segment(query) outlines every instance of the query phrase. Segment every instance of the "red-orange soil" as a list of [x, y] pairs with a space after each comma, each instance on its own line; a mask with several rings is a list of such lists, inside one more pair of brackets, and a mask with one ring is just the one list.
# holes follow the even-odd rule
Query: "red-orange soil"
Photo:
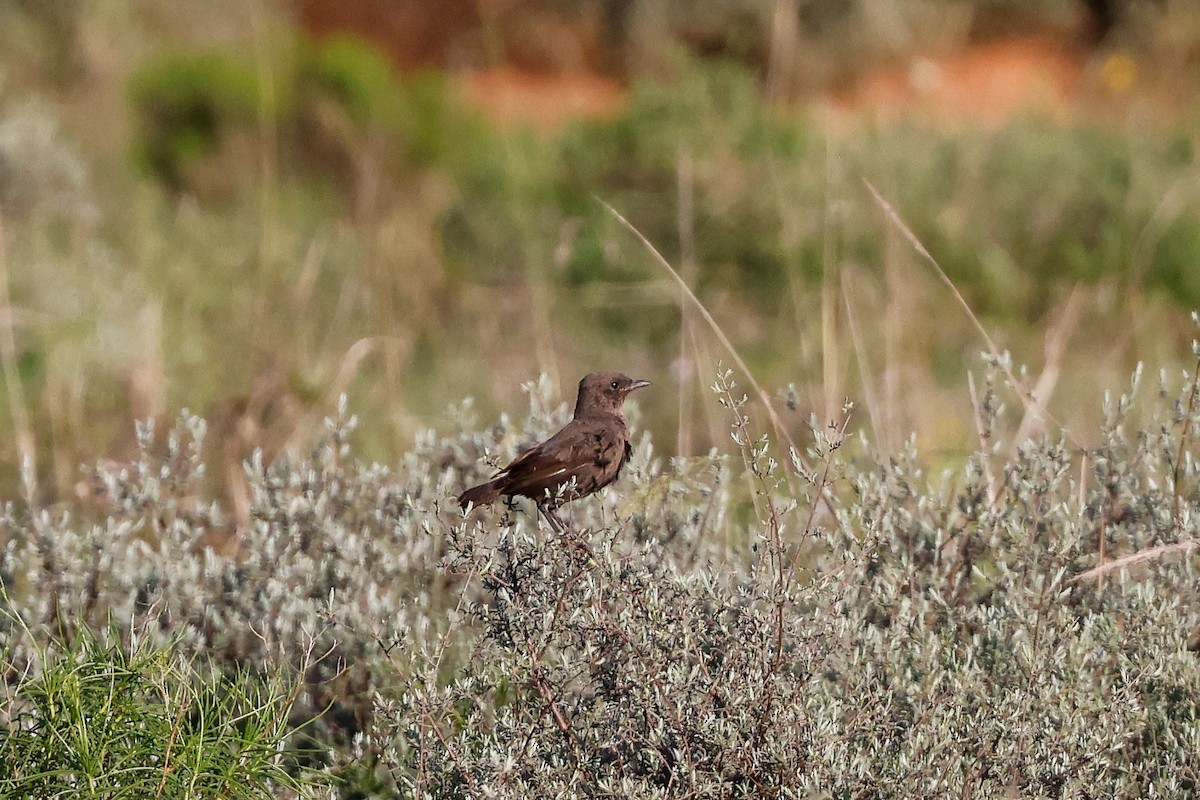
[[[348, 30], [373, 42], [401, 68], [436, 67], [451, 70], [466, 99], [499, 124], [527, 124], [550, 131], [571, 120], [608, 115], [618, 110], [626, 97], [622, 84], [595, 68], [602, 61], [603, 37], [592, 20], [563, 20], [539, 11], [538, 0], [439, 0], [435, 14], [425, 0], [293, 0], [299, 24], [317, 37]], [[959, 52], [910, 58], [904, 63], [868, 71], [826, 95], [803, 100], [801, 105], [825, 114], [832, 124], [850, 123], [863, 116], [915, 117], [940, 123], [962, 122], [992, 126], [1030, 108], [1055, 116], [1067, 116], [1083, 104], [1090, 109], [1120, 108], [1122, 101], [1145, 90], [1137, 84], [1137, 66], [1128, 56], [1098, 55], [1070, 31], [1003, 38], [969, 45]], [[506, 65], [482, 69], [478, 62], [485, 51]], [[509, 32], [509, 42], [490, 41], [488, 30]]]
[[961, 120], [991, 125], [1002, 123], [1015, 113], [1032, 109], [1056, 115], [1072, 108], [1086, 63], [1078, 47], [1070, 43], [1032, 36], [975, 44], [958, 53], [934, 58], [913, 58], [904, 66], [873, 71], [846, 89], [821, 102], [837, 117], [865, 112], [893, 116], [921, 116], [941, 121]]
[[538, 129], [553, 130], [574, 119], [602, 117], [615, 113], [624, 101], [624, 89], [616, 80], [599, 75], [582, 73], [550, 75], [510, 68], [467, 71], [459, 76], [459, 83], [468, 102], [482, 110], [488, 118], [503, 125], [528, 123]]

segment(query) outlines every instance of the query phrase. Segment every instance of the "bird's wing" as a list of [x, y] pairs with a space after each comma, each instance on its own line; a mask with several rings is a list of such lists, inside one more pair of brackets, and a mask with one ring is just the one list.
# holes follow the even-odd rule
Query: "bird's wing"
[[505, 493], [538, 496], [567, 483], [572, 479], [583, 480], [597, 468], [602, 469], [621, 457], [623, 444], [618, 432], [602, 420], [576, 419], [548, 440], [520, 454], [497, 476], [503, 483]]

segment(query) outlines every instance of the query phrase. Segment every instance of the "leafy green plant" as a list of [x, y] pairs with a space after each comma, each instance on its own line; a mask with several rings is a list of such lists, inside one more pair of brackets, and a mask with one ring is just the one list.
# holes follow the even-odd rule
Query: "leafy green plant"
[[299, 792], [304, 786], [284, 758], [292, 691], [279, 677], [253, 677], [248, 670], [225, 674], [195, 657], [186, 657], [147, 638], [122, 639], [116, 625], [97, 632], [83, 626], [68, 640], [34, 633], [13, 610], [5, 594], [2, 665], [9, 677], [4, 688], [4, 723], [0, 730], [0, 797], [79, 798], [153, 797], [158, 798], [275, 798], [278, 791]]
[[207, 53], [189, 57], [173, 58], [141, 72], [134, 81], [131, 89], [132, 101], [139, 114], [141, 129], [134, 157], [139, 167], [172, 189], [179, 190], [188, 186], [191, 175], [203, 158], [215, 152], [223, 138], [239, 127], [252, 128], [262, 101], [261, 88], [252, 67], [224, 54]]

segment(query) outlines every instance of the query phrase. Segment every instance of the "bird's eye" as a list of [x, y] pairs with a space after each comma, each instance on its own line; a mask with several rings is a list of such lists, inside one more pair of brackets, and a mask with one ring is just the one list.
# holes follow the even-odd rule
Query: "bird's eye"
[[617, 380], [613, 380], [611, 384], [611, 388], [615, 390], [619, 388], [619, 383]]

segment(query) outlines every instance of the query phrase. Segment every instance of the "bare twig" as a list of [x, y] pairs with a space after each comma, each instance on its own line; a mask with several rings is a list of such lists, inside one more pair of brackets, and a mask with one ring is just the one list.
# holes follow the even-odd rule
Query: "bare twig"
[[875, 439], [883, 441], [887, 440], [887, 433], [874, 383], [869, 374], [868, 356], [849, 295], [846, 290], [847, 282], [842, 280], [842, 289], [843, 299], [847, 314], [847, 319], [860, 375], [867, 412]]
[[563, 735], [570, 751], [577, 756], [576, 747], [570, 725], [563, 715], [557, 703], [557, 699], [545, 678], [541, 674], [540, 670], [536, 670], [534, 678], [534, 682], [547, 705], [555, 721], [556, 726]]
[[[691, 331], [693, 325], [690, 307], [687, 302], [687, 293], [681, 288], [679, 298], [680, 320], [680, 336], [677, 377], [678, 381], [678, 413], [676, 453], [681, 456], [691, 456], [693, 446], [693, 421], [690, 411], [691, 381], [696, 372], [696, 367], [688, 352], [689, 341], [693, 338]], [[694, 283], [696, 274], [694, 200], [695, 168], [690, 151], [681, 143], [679, 150], [678, 183], [678, 205], [677, 220], [680, 244], [680, 270], [685, 281]]]
[[1054, 391], [1061, 373], [1062, 358], [1068, 341], [1077, 323], [1082, 295], [1081, 287], [1077, 285], [1072, 291], [1058, 320], [1047, 332], [1045, 339], [1045, 365], [1031, 393], [1033, 404], [1027, 407], [1012, 443], [1014, 447], [1030, 438], [1041, 429], [1047, 415], [1047, 404]]
[[1099, 578], [1107, 573], [1156, 559], [1172, 553], [1181, 552], [1188, 554], [1200, 544], [1200, 540], [1194, 539], [1189, 539], [1179, 542], [1161, 545], [1145, 549], [1100, 565], [1092, 569], [1071, 578], [1069, 582], [1077, 582]]
[[434, 732], [462, 777], [472, 788], [477, 797], [479, 793], [479, 787], [473, 776], [458, 756], [455, 750], [443, 733], [430, 713], [426, 712], [424, 716], [425, 722]]
[[[830, 474], [832, 470], [833, 453], [841, 444], [844, 440], [852, 413], [845, 413], [840, 426], [836, 428], [838, 440], [831, 443], [824, 459], [824, 465], [821, 476], [817, 484], [817, 496], [809, 507], [809, 512], [801, 538], [801, 543], [807, 540], [812, 533], [817, 506], [824, 502], [828, 504], [831, 512], [833, 508], [824, 494], [830, 484]], [[789, 582], [794, 581], [800, 555], [800, 549], [798, 545], [789, 566]]]
[[974, 412], [973, 416], [980, 445], [980, 454], [981, 464], [988, 489], [988, 498], [989, 508], [993, 507], [997, 496], [996, 483], [988, 456], [987, 435], [983, 425], [982, 410], [976, 388], [973, 374], [968, 371], [968, 388]]
[[1198, 360], [1193, 372], [1192, 383], [1179, 443], [1172, 471], [1172, 502], [1173, 526], [1177, 533], [1182, 532], [1181, 513], [1181, 496], [1179, 484], [1181, 467], [1186, 450], [1186, 445], [1190, 434], [1195, 411], [1198, 391], [1200, 391], [1200, 360]]

